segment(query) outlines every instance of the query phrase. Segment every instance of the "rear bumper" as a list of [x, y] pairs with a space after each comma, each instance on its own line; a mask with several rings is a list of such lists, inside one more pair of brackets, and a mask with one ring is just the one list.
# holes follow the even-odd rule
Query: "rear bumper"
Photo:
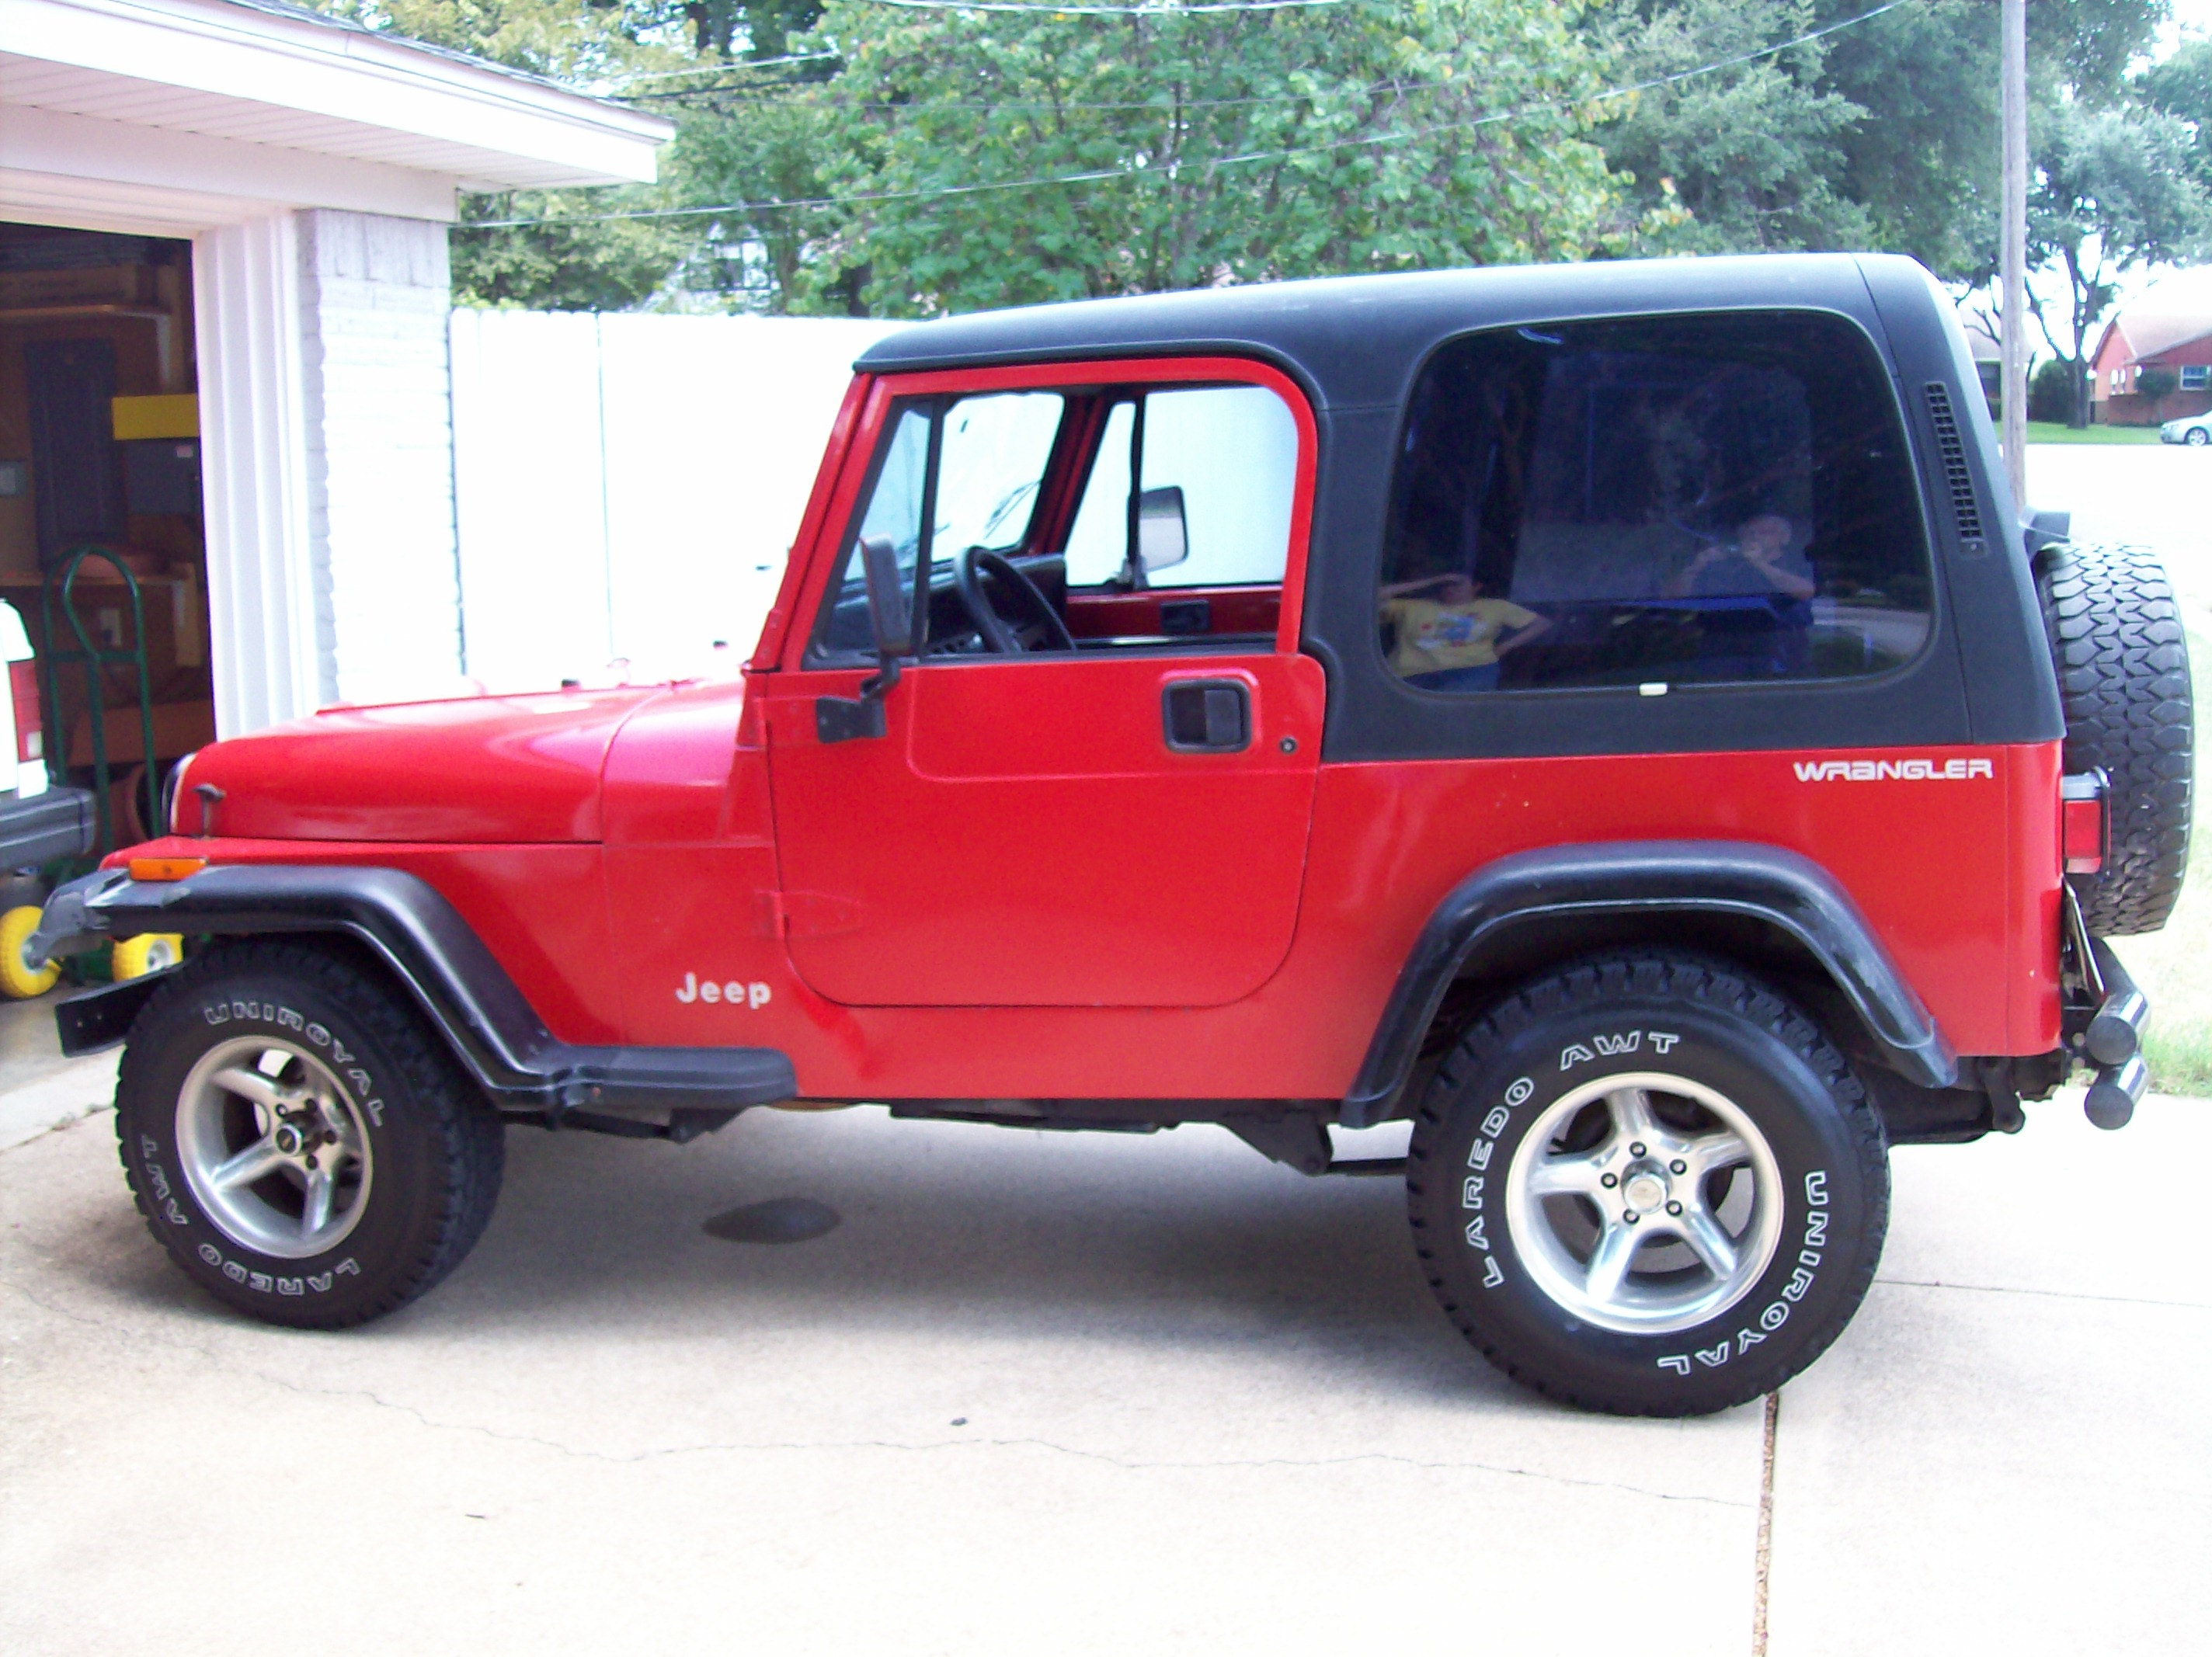
[[91, 850], [95, 835], [96, 815], [94, 796], [88, 790], [54, 786], [30, 798], [0, 802], [0, 869], [15, 870], [38, 866], [58, 859], [82, 857]]

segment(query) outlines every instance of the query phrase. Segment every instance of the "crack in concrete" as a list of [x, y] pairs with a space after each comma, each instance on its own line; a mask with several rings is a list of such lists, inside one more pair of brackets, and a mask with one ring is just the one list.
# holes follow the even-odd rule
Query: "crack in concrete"
[[2206, 1311], [2212, 1310], [2212, 1303], [2125, 1296], [2101, 1295], [2075, 1291], [2003, 1285], [1980, 1284], [1934, 1280], [1911, 1280], [1877, 1276], [1875, 1281], [1877, 1285], [1934, 1290], [1949, 1290], [1985, 1294], [2015, 1295], [2045, 1298]]
[[1369, 1463], [1399, 1466], [1419, 1471], [1480, 1472], [1564, 1486], [1617, 1492], [1658, 1501], [1749, 1511], [1756, 1504], [1716, 1496], [1675, 1492], [1480, 1460], [1431, 1460], [1386, 1452], [1364, 1452], [1334, 1457], [1212, 1458], [1199, 1460], [1134, 1460], [1031, 1436], [963, 1438], [932, 1443], [869, 1439], [811, 1442], [705, 1442], [618, 1454], [575, 1446], [539, 1435], [505, 1431], [483, 1423], [437, 1419], [415, 1405], [386, 1398], [369, 1388], [315, 1387], [234, 1362], [207, 1346], [169, 1334], [141, 1329], [56, 1304], [13, 1279], [0, 1279], [0, 1288], [14, 1292], [48, 1313], [74, 1323], [196, 1355], [222, 1373], [244, 1376], [302, 1397], [359, 1401], [404, 1416], [428, 1430], [465, 1434], [612, 1466], [633, 1466], [662, 1459], [704, 1454], [872, 1450], [915, 1453], [981, 1448], [1034, 1448], [1131, 1472], [1257, 1469], [1317, 1469]]
[[1780, 1393], [1778, 1390], [1765, 1396], [1763, 1411], [1761, 1478], [1754, 1555], [1754, 1593], [1752, 1657], [1767, 1657], [1769, 1629], [1769, 1600], [1775, 1467]]

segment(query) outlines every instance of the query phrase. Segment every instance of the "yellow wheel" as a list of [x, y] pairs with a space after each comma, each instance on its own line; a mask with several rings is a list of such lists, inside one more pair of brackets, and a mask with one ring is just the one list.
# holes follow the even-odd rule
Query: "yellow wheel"
[[33, 971], [22, 959], [22, 947], [39, 924], [42, 909], [38, 905], [24, 905], [9, 910], [0, 919], [0, 993], [18, 1000], [40, 996], [53, 987], [62, 973], [59, 962], [49, 963]]
[[115, 942], [112, 954], [112, 975], [117, 982], [165, 969], [179, 962], [184, 954], [181, 936], [168, 934], [144, 934]]

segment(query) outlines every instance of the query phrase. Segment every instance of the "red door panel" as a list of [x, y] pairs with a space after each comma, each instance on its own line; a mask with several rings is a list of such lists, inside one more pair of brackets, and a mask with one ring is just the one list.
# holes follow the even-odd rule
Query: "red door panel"
[[[771, 773], [781, 871], [792, 906], [787, 944], [798, 973], [818, 994], [848, 1005], [1215, 1006], [1249, 995], [1282, 964], [1296, 926], [1325, 694], [1320, 665], [1303, 657], [1255, 654], [1203, 659], [1180, 656], [1030, 659], [910, 667], [887, 698], [888, 736], [824, 745], [816, 737], [813, 701], [823, 693], [850, 695], [860, 675], [845, 671], [780, 675], [769, 690]], [[1193, 677], [1241, 683], [1250, 703], [1251, 742], [1239, 753], [1171, 751], [1163, 725], [1163, 695], [1171, 683]]]

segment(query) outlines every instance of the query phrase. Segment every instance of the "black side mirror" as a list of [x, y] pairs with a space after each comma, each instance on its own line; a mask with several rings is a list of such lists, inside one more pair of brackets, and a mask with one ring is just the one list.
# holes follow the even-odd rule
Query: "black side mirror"
[[892, 542], [884, 537], [863, 537], [859, 544], [868, 598], [872, 634], [878, 655], [887, 662], [913, 652], [912, 616]]
[[867, 596], [872, 634], [879, 662], [879, 670], [860, 684], [857, 699], [821, 696], [816, 705], [817, 736], [824, 744], [884, 736], [887, 726], [882, 700], [900, 678], [900, 658], [915, 652], [914, 615], [897, 565], [896, 549], [890, 539], [862, 537], [858, 546]]

